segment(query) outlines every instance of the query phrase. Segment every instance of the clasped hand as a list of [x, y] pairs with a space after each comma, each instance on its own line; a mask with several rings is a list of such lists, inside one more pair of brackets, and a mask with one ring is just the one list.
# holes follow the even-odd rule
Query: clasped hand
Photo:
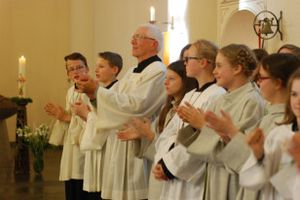
[[91, 110], [89, 106], [87, 105], [80, 99], [80, 100], [71, 105], [72, 112], [76, 115], [77, 115], [83, 119], [85, 121], [87, 120], [87, 116]]

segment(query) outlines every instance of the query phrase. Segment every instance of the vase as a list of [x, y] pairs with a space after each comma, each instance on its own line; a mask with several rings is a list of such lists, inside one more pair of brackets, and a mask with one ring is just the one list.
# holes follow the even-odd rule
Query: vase
[[36, 174], [39, 175], [42, 173], [44, 166], [44, 164], [43, 151], [39, 151], [37, 152], [33, 152], [34, 157], [33, 162], [33, 169]]

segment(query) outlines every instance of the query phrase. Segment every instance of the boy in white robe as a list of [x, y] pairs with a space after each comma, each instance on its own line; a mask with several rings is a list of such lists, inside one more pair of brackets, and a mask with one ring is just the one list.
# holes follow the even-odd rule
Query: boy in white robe
[[[105, 146], [100, 150], [96, 150], [89, 145], [91, 141], [88, 140], [93, 140], [92, 136], [97, 133], [93, 132], [95, 131], [94, 127], [97, 122], [96, 102], [90, 102], [94, 105], [86, 105], [80, 101], [72, 106], [75, 114], [76, 114], [86, 121], [87, 121], [85, 130], [82, 137], [82, 141], [84, 141], [80, 143], [80, 149], [85, 152], [84, 178], [83, 187], [84, 190], [89, 192], [88, 195], [88, 200], [94, 200], [101, 199], [101, 189], [103, 166], [103, 159], [102, 154], [104, 150]], [[105, 88], [108, 89], [112, 88], [115, 83], [117, 83], [117, 76], [120, 72], [122, 68], [123, 64], [122, 58], [119, 54], [111, 52], [99, 52], [95, 72], [96, 78], [98, 82], [102, 83]], [[90, 114], [89, 113], [90, 111], [94, 111]]]
[[148, 24], [139, 27], [134, 34], [131, 41], [132, 47], [132, 55], [138, 59], [138, 66], [135, 68], [130, 68], [121, 80], [110, 90], [104, 88], [98, 87], [93, 80], [82, 81], [78, 82], [82, 90], [92, 99], [97, 99], [97, 112], [98, 120], [96, 124], [97, 134], [97, 140], [94, 140], [98, 149], [102, 149], [103, 145], [106, 143], [104, 155], [104, 167], [101, 197], [105, 199], [116, 199], [124, 200], [147, 199], [147, 174], [143, 160], [135, 157], [133, 149], [132, 141], [124, 142], [117, 140], [116, 134], [121, 127], [134, 117], [148, 117], [153, 119], [158, 112], [165, 101], [165, 92], [163, 84], [165, 77], [165, 66], [161, 61], [157, 54], [161, 48], [163, 38], [161, 32], [156, 26]]
[[[66, 108], [64, 109], [60, 106], [49, 102], [45, 107], [45, 111], [51, 116], [57, 119], [51, 134], [49, 141], [50, 144], [59, 145], [63, 145], [63, 149], [60, 168], [59, 180], [65, 182], [65, 191], [67, 200], [85, 200], [87, 197], [87, 192], [83, 191], [83, 179], [84, 157], [84, 153], [80, 151], [79, 144], [81, 135], [85, 128], [85, 122], [78, 116], [74, 115], [71, 111], [71, 105], [80, 99], [85, 103], [89, 103], [89, 98], [84, 94], [78, 92], [75, 85], [68, 90], [66, 98]], [[65, 57], [67, 74], [70, 80], [73, 80], [82, 73], [85, 74], [89, 71], [85, 57], [79, 53], [73, 53]]]

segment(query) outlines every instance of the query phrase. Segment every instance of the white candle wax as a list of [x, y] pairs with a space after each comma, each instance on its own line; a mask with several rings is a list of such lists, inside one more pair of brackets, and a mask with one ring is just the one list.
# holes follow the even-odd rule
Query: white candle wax
[[155, 9], [152, 5], [150, 8], [150, 20], [151, 22], [155, 21]]
[[18, 80], [18, 85], [19, 95], [23, 97], [25, 97], [25, 91], [26, 87], [25, 89], [26, 75], [26, 58], [23, 56], [22, 55], [19, 59], [19, 63]]
[[23, 56], [22, 55], [19, 59], [19, 75], [22, 75], [25, 79], [25, 71], [26, 73], [25, 69], [26, 63], [26, 58]]

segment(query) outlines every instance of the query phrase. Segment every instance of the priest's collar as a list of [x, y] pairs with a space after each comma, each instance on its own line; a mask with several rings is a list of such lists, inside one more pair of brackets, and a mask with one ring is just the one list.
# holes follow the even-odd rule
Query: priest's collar
[[297, 120], [294, 120], [292, 123], [292, 131], [295, 132], [299, 131], [298, 124], [297, 125]]
[[114, 81], [110, 83], [110, 84], [105, 87], [106, 89], [110, 89], [118, 80], [114, 80]]
[[147, 66], [156, 61], [160, 61], [161, 63], [161, 59], [156, 55], [154, 56], [153, 56], [147, 59], [142, 61], [143, 62], [140, 62], [136, 68], [134, 68], [133, 72], [136, 73], [141, 73]]
[[202, 92], [210, 86], [216, 83], [216, 80], [213, 80], [215, 81], [205, 83], [204, 85], [199, 88], [199, 87], [195, 90], [198, 92]]

